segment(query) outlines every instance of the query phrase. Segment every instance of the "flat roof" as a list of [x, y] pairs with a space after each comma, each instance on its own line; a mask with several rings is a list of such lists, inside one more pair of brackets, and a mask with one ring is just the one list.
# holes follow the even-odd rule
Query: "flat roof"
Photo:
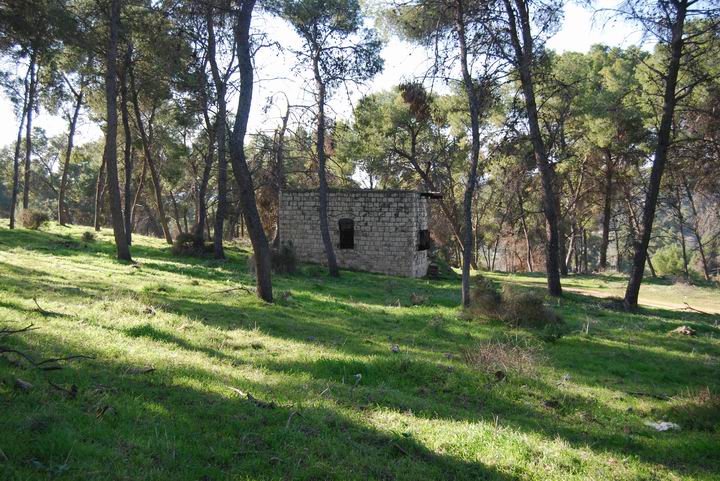
[[[414, 190], [394, 189], [347, 189], [329, 188], [328, 193], [368, 193], [391, 194], [418, 194], [421, 196], [436, 199], [443, 198], [442, 194], [438, 192], [431, 192]], [[295, 193], [314, 193], [318, 192], [318, 189], [286, 189], [282, 192]]]

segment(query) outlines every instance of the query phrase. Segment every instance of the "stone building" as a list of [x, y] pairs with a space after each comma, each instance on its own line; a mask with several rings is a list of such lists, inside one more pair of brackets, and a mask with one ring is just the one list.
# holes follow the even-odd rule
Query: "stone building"
[[[429, 263], [428, 254], [430, 239], [428, 228], [428, 198], [437, 198], [438, 194], [398, 190], [330, 190], [328, 197], [328, 218], [331, 237], [339, 267], [409, 277], [421, 277], [426, 275]], [[319, 221], [319, 196], [317, 190], [282, 191], [280, 198], [280, 243], [292, 243], [299, 260], [326, 264], [327, 260], [320, 232]]]

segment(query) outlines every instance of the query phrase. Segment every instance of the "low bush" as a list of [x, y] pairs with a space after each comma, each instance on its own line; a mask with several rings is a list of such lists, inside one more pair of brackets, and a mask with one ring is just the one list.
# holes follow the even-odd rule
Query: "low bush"
[[481, 275], [478, 275], [474, 278], [470, 293], [471, 304], [469, 310], [472, 315], [477, 316], [497, 317], [500, 306], [502, 301], [500, 293], [495, 283], [491, 280]]
[[179, 233], [173, 241], [172, 250], [173, 255], [197, 255], [203, 253], [203, 249], [196, 246], [196, 240], [194, 235], [190, 233]]
[[494, 282], [482, 276], [476, 276], [470, 293], [471, 301], [468, 313], [472, 318], [485, 317], [498, 319], [513, 327], [524, 327], [542, 330], [548, 339], [556, 339], [561, 336], [563, 323], [559, 316], [550, 308], [545, 306], [543, 296], [532, 290], [520, 288], [506, 284], [500, 292]]
[[89, 243], [94, 242], [96, 239], [95, 233], [91, 231], [86, 231], [82, 234], [81, 238], [83, 242]]
[[48, 214], [42, 210], [36, 209], [24, 209], [21, 215], [21, 221], [24, 228], [33, 230], [37, 230], [44, 225], [49, 222], [50, 219]]
[[[271, 248], [271, 266], [273, 273], [280, 274], [291, 274], [297, 272], [297, 258], [294, 248], [291, 243], [282, 245], [278, 248]], [[252, 254], [247, 260], [248, 271], [254, 275], [256, 271], [255, 258], [255, 254]]]
[[545, 328], [547, 325], [556, 324], [561, 322], [559, 316], [551, 309], [544, 305], [544, 297], [537, 292], [506, 284], [503, 288], [501, 295], [502, 305], [500, 316], [503, 321], [515, 327]]
[[297, 257], [292, 243], [283, 244], [278, 248], [271, 251], [272, 267], [274, 273], [283, 274], [291, 274], [296, 272], [297, 268]]

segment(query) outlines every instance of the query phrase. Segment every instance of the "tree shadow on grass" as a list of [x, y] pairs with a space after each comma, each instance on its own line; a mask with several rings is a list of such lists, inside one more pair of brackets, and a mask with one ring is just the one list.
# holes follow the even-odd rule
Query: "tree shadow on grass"
[[[3, 479], [54, 477], [62, 479], [165, 479], [186, 480], [209, 479], [326, 479], [349, 480], [384, 479], [411, 480], [436, 479], [510, 481], [518, 478], [481, 463], [434, 451], [413, 437], [376, 429], [351, 412], [321, 405], [297, 406], [286, 398], [271, 399], [278, 390], [261, 382], [178, 365], [142, 375], [126, 375], [129, 366], [120, 360], [105, 358], [97, 351], [98, 360], [67, 365], [63, 370], [50, 373], [16, 369], [0, 360], [0, 366], [14, 375], [22, 376], [35, 385], [29, 393], [6, 393], [12, 401], [4, 404], [4, 414], [0, 419], [1, 432], [13, 433], [12, 442], [4, 436], [0, 441], [6, 459], [0, 467]], [[42, 348], [55, 352], [78, 347], [56, 344], [52, 336], [42, 336]], [[59, 386], [77, 385], [77, 397], [73, 398], [50, 386], [48, 380]], [[253, 394], [253, 399], [233, 394], [228, 385]], [[19, 340], [17, 347], [28, 349], [33, 347]]]

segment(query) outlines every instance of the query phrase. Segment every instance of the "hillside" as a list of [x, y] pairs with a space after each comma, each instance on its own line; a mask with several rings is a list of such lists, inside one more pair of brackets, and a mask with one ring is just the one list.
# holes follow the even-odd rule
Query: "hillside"
[[[228, 247], [229, 261], [173, 257], [162, 240], [134, 236], [135, 266], [114, 261], [111, 231], [103, 230], [92, 243], [81, 240], [86, 228], [51, 226], [41, 231], [9, 230], [4, 219], [0, 223], [0, 329], [18, 329], [33, 323], [34, 330], [0, 338], [0, 344], [39, 359], [88, 356], [43, 364], [62, 368], [45, 371], [10, 353], [0, 355], [0, 479], [40, 479], [225, 480], [335, 479], [340, 480], [720, 479], [720, 330], [720, 290], [716, 287], [679, 287], [657, 281], [643, 292], [651, 306], [633, 314], [609, 310], [601, 296], [616, 295], [625, 281], [619, 276], [572, 277], [565, 285], [578, 290], [550, 303], [567, 323], [565, 336], [551, 343], [529, 330], [507, 328], [495, 321], [465, 320], [459, 311], [459, 280], [426, 281], [344, 271], [340, 279], [330, 279], [319, 266], [305, 265], [298, 274], [274, 277], [276, 304], [266, 305], [238, 287], [252, 285], [244, 246]], [[511, 355], [507, 365], [470, 366], [465, 355], [490, 346]], [[494, 275], [498, 282], [542, 286], [542, 277]], [[660, 432], [646, 425], [649, 420], [679, 423], [681, 430]], [[696, 337], [668, 334], [683, 324], [697, 330]], [[427, 297], [423, 305], [412, 305], [411, 295]], [[706, 314], [673, 308], [686, 303]], [[33, 386], [18, 389], [17, 378]], [[527, 355], [525, 362], [512, 355]]]

